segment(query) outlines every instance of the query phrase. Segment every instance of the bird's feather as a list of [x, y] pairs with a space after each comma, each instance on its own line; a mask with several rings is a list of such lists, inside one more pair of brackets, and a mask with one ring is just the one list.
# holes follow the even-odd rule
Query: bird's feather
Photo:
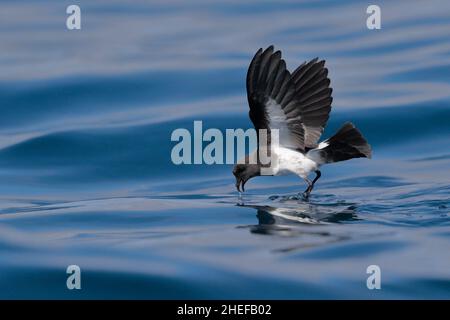
[[330, 81], [327, 77], [328, 72], [324, 65], [325, 61], [317, 61], [317, 58], [301, 65], [291, 74], [286, 68], [286, 63], [281, 57], [281, 51], [275, 51], [272, 45], [265, 50], [259, 49], [250, 63], [247, 75], [247, 95], [250, 108], [249, 116], [254, 125], [255, 129], [279, 129], [280, 146], [295, 149], [304, 153], [306, 149], [314, 148], [328, 119], [332, 101], [331, 94]]

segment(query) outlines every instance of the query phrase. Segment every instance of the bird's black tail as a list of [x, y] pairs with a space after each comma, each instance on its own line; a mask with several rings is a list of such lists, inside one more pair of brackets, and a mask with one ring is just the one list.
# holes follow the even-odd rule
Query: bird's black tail
[[349, 159], [362, 157], [371, 158], [372, 151], [371, 147], [361, 133], [352, 123], [348, 122], [341, 127], [341, 128], [335, 135], [319, 144], [319, 147], [308, 152], [308, 156], [320, 163], [332, 163], [347, 160]]

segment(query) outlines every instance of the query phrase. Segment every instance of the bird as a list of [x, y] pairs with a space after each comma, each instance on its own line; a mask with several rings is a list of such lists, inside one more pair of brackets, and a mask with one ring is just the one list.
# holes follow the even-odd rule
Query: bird
[[[282, 58], [280, 50], [275, 51], [273, 44], [264, 50], [260, 48], [254, 56], [249, 66], [246, 79], [247, 98], [249, 107], [249, 117], [256, 131], [263, 129], [267, 130], [268, 139], [265, 145], [259, 142], [257, 150], [245, 156], [244, 160], [237, 163], [232, 170], [236, 180], [235, 185], [240, 194], [245, 191], [245, 183], [252, 178], [263, 175], [277, 175], [294, 174], [306, 181], [307, 187], [302, 194], [303, 198], [308, 198], [321, 174], [320, 168], [323, 165], [361, 157], [372, 158], [372, 148], [359, 130], [351, 122], [347, 122], [331, 137], [323, 141], [319, 142], [330, 115], [332, 100], [332, 90], [325, 61], [317, 58], [304, 62], [291, 73], [287, 70], [286, 63]], [[270, 157], [278, 159], [269, 172], [262, 172], [267, 165], [262, 163], [259, 155], [263, 148], [271, 150]], [[270, 149], [270, 134], [275, 128], [278, 132], [279, 140], [278, 144]], [[308, 177], [313, 171], [316, 175], [312, 181]]]

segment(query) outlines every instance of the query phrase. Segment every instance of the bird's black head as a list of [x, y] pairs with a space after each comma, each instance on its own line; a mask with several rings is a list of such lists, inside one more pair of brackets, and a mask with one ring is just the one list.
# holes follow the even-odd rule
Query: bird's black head
[[235, 176], [236, 180], [236, 187], [239, 192], [241, 191], [240, 187], [242, 187], [242, 192], [244, 192], [245, 191], [244, 186], [247, 181], [251, 178], [260, 175], [260, 169], [259, 165], [255, 164], [236, 164], [233, 169], [233, 175]]

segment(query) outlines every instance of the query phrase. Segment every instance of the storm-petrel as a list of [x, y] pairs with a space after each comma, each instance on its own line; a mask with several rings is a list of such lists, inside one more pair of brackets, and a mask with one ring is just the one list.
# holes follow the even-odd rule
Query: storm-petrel
[[[269, 46], [264, 52], [262, 48], [257, 51], [250, 64], [246, 81], [248, 102], [250, 107], [249, 116], [256, 130], [266, 129], [270, 136], [270, 129], [278, 129], [279, 137], [279, 145], [271, 148], [271, 158], [277, 157], [276, 164], [271, 166], [270, 172], [263, 175], [278, 175], [293, 173], [304, 179], [308, 185], [303, 194], [307, 198], [313, 188], [315, 183], [321, 176], [319, 169], [321, 165], [362, 157], [371, 158], [371, 147], [356, 127], [350, 122], [345, 123], [337, 133], [330, 138], [318, 143], [320, 137], [328, 120], [332, 101], [332, 90], [324, 60], [318, 61], [318, 58], [302, 63], [292, 74], [287, 70], [285, 61], [281, 57], [281, 51], [274, 51], [274, 46]], [[258, 150], [246, 156], [244, 164], [238, 164], [234, 166], [233, 173], [236, 178], [236, 188], [245, 192], [244, 185], [250, 178], [262, 175], [261, 170], [264, 166], [260, 160], [258, 151], [262, 148], [260, 144]], [[308, 175], [313, 171], [317, 174], [312, 181], [308, 179]], [[269, 145], [271, 139], [267, 139]]]

